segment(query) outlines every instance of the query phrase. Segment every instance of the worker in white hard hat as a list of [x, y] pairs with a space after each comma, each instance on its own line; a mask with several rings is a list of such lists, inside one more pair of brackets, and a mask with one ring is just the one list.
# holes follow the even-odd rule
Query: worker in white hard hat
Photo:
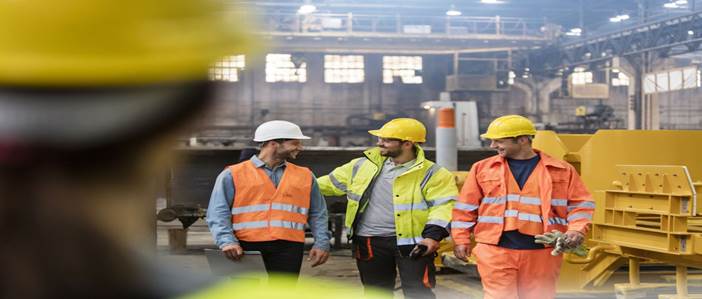
[[302, 264], [305, 236], [305, 225], [309, 224], [315, 241], [308, 258], [313, 268], [327, 261], [329, 254], [328, 214], [324, 198], [321, 194], [314, 175], [308, 168], [295, 165], [287, 160], [294, 159], [303, 149], [301, 141], [310, 138], [302, 134], [300, 127], [288, 121], [275, 120], [261, 124], [255, 131], [254, 141], [260, 143], [260, 153], [243, 162], [226, 167], [216, 179], [207, 212], [207, 222], [217, 245], [228, 258], [235, 261], [241, 258], [245, 251], [260, 251], [262, 255], [267, 272], [292, 274], [298, 276]]

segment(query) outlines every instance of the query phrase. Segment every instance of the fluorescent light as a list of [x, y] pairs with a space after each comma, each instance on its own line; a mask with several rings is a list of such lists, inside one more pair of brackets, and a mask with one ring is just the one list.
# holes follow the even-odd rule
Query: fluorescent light
[[665, 8], [667, 8], [671, 9], [678, 8], [678, 5], [675, 3], [666, 3], [662, 6]]
[[432, 107], [429, 105], [425, 105], [422, 107], [426, 110], [430, 110]]
[[462, 12], [456, 9], [454, 5], [451, 5], [450, 9], [446, 11], [446, 15], [449, 16], [461, 16], [462, 14]]
[[496, 0], [481, 0], [481, 3], [488, 4], [500, 4], [504, 2], [497, 0]]
[[627, 20], [631, 17], [627, 14], [621, 14], [623, 15], [618, 15], [614, 17], [609, 18], [609, 21], [612, 22], [616, 23], [617, 22], [621, 22], [625, 20]]
[[688, 35], [693, 35], [696, 33], [694, 31], [690, 30], [688, 31]]
[[564, 33], [568, 36], [580, 36], [582, 32], [582, 30], [583, 29], [575, 27], [577, 28], [573, 28], [569, 30], [571, 31]]
[[685, 5], [689, 2], [686, 0], [678, 0], [674, 2], [675, 4], [680, 5]]
[[304, 4], [302, 5], [301, 5], [297, 12], [299, 14], [303, 15], [310, 14], [316, 11], [317, 10], [316, 6], [315, 6], [311, 4]]

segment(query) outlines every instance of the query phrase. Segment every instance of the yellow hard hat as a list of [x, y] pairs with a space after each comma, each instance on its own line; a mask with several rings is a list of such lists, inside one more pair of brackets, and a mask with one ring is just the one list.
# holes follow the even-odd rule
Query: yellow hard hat
[[535, 135], [536, 131], [533, 123], [528, 119], [519, 115], [507, 115], [498, 118], [492, 121], [489, 126], [486, 133], [480, 135], [481, 138], [488, 139], [497, 139], [521, 136], [526, 135]]
[[215, 0], [117, 0], [24, 0], [19, 1], [0, 1], [0, 84], [14, 86], [81, 86], [143, 84], [159, 82], [173, 82], [206, 79], [208, 69], [213, 63], [227, 55], [240, 54], [251, 45], [251, 37], [245, 33], [247, 26], [244, 13], [233, 1]]
[[367, 131], [371, 134], [383, 138], [391, 138], [405, 140], [415, 142], [426, 142], [426, 129], [424, 125], [416, 119], [408, 118], [398, 118], [390, 121], [383, 125], [380, 129]]

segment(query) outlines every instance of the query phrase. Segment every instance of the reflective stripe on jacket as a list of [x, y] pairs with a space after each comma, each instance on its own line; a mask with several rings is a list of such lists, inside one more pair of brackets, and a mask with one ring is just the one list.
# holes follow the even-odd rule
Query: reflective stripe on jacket
[[506, 169], [506, 174], [505, 181], [507, 186], [506, 207], [504, 211], [504, 216], [505, 224], [502, 231], [510, 231], [517, 230], [523, 234], [535, 236], [543, 233], [543, 219], [541, 209], [541, 201], [539, 190], [538, 178], [543, 176], [546, 170], [540, 160], [537, 164], [521, 189], [510, 170], [509, 165]]
[[[393, 184], [393, 198], [397, 243], [401, 245], [408, 245], [415, 244], [422, 239], [422, 233], [426, 225], [435, 225], [448, 229], [451, 217], [451, 211], [458, 192], [454, 175], [447, 170], [426, 159], [422, 148], [417, 146], [417, 157], [414, 165], [396, 178]], [[329, 175], [318, 178], [318, 182], [322, 194], [332, 196], [346, 196], [348, 200], [345, 224], [349, 231], [349, 235], [353, 235], [353, 225], [356, 218], [365, 208], [368, 201], [361, 199], [370, 196], [374, 179], [380, 172], [386, 157], [381, 156], [379, 148], [373, 148], [364, 152], [364, 157], [355, 159], [333, 170]]]
[[[506, 212], [506, 202], [511, 198], [507, 191], [506, 176], [508, 165], [505, 159], [498, 155], [476, 162], [473, 166], [464, 184], [453, 212], [451, 235], [456, 244], [470, 244], [470, 234], [474, 234], [476, 243], [497, 244], [504, 229]], [[574, 168], [566, 162], [554, 159], [546, 154], [537, 151], [541, 156], [540, 166], [542, 170], [533, 172], [531, 176], [537, 176], [535, 181], [538, 186], [543, 231], [558, 230], [564, 232], [568, 230], [574, 230], [586, 233], [591, 222], [594, 209], [594, 201]]]
[[286, 169], [277, 188], [262, 169], [257, 167], [249, 160], [230, 167], [234, 184], [237, 188], [232, 208], [232, 223], [236, 238], [240, 240], [253, 242], [279, 240], [285, 240], [297, 242], [305, 242], [304, 228], [307, 223], [310, 200], [312, 174], [309, 169], [287, 162]]

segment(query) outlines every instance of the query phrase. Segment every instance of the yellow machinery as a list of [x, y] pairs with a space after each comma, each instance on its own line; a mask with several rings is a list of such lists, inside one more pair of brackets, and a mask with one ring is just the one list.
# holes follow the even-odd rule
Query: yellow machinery
[[669, 285], [640, 283], [639, 268], [640, 263], [662, 263], [676, 265], [677, 297], [660, 296], [663, 298], [702, 298], [687, 295], [687, 266], [702, 268], [702, 201], [698, 206], [697, 195], [701, 185], [697, 180], [702, 179], [702, 156], [698, 154], [702, 145], [702, 131], [642, 131], [602, 130], [592, 135], [558, 134], [548, 131], [540, 131], [535, 139], [534, 147], [574, 165], [578, 170], [584, 182], [595, 197], [596, 209], [588, 245], [591, 249], [587, 258], [583, 259], [567, 256], [561, 272], [558, 292], [581, 290], [586, 288], [602, 286], [618, 268], [629, 263], [629, 284], [615, 284], [618, 298], [642, 298], [646, 290]]
[[[551, 131], [539, 131], [534, 141], [534, 147], [552, 156], [567, 161], [577, 169], [596, 201], [596, 209], [591, 232], [587, 244], [591, 249], [585, 259], [567, 255], [562, 267], [558, 288], [558, 292], [575, 292], [590, 289], [601, 289], [618, 268], [629, 264], [629, 284], [614, 284], [618, 298], [648, 298], [645, 294], [646, 290], [661, 287], [670, 287], [672, 284], [641, 284], [639, 274], [639, 266], [643, 263], [660, 263], [676, 265], [676, 288], [678, 297], [661, 296], [661, 298], [701, 298], [687, 294], [687, 267], [702, 268], [702, 202], [697, 203], [697, 194], [701, 191], [702, 167], [702, 131], [647, 131], [601, 130], [593, 134], [557, 134]], [[442, 244], [440, 255], [454, 267], [457, 260], [453, 257], [451, 244]], [[455, 172], [460, 188], [467, 173]], [[437, 266], [443, 266], [441, 259], [437, 259]]]

